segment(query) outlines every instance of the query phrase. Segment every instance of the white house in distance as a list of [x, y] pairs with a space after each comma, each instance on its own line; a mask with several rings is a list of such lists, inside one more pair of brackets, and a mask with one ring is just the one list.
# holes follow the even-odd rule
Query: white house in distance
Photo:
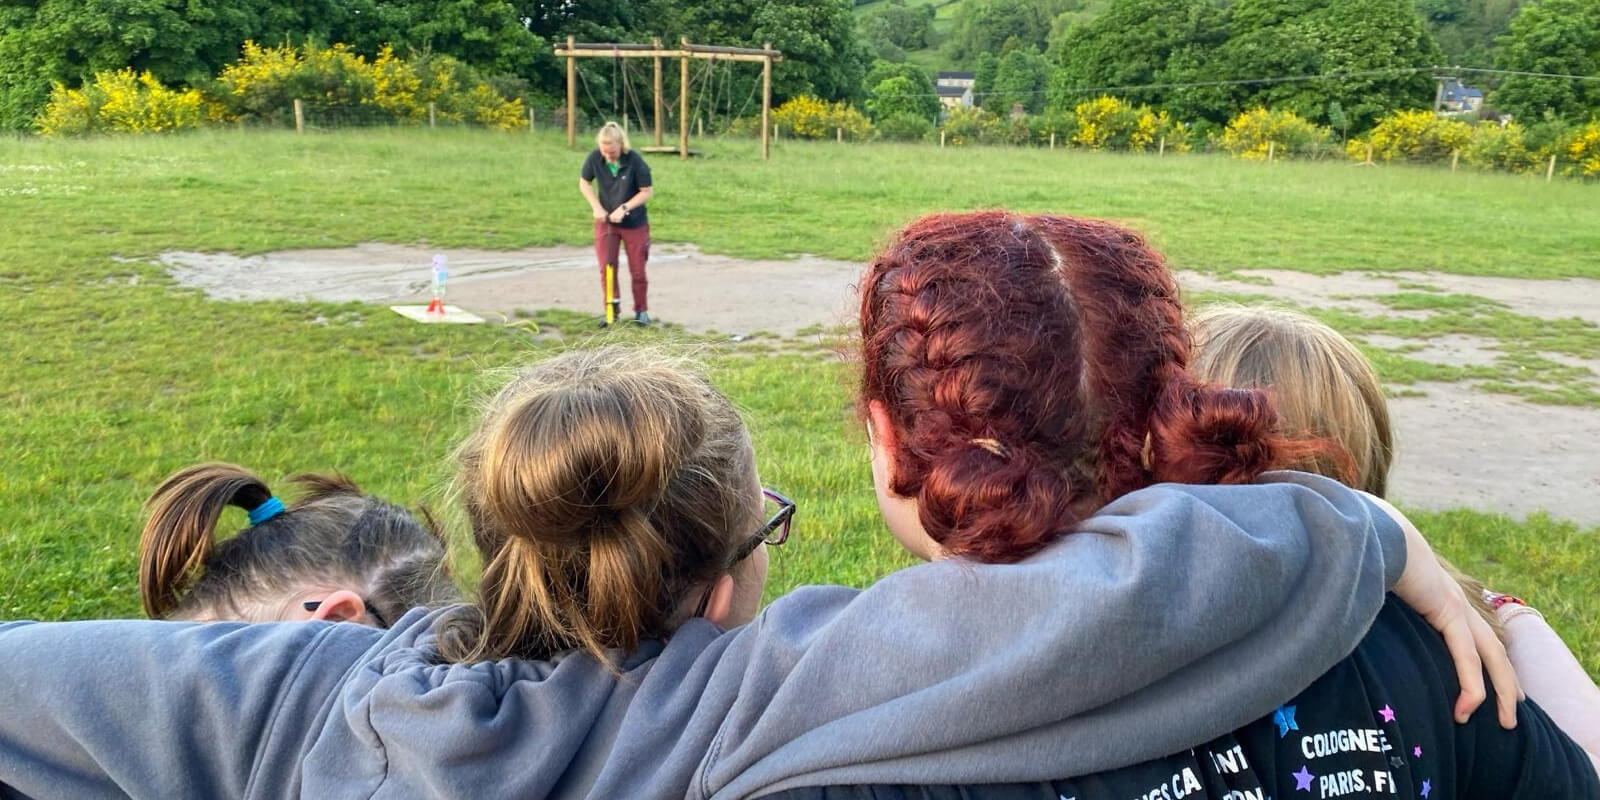
[[973, 87], [975, 80], [975, 73], [958, 71], [938, 71], [935, 86], [942, 107], [947, 111], [957, 108], [970, 108], [973, 104]]
[[1442, 109], [1447, 112], [1476, 112], [1481, 109], [1484, 99], [1483, 92], [1478, 89], [1466, 86], [1458, 80], [1450, 80], [1444, 84], [1440, 98]]

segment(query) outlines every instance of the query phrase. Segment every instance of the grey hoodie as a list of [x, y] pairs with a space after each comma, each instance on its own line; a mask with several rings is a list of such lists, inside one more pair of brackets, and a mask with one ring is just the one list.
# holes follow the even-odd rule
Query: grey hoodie
[[0, 626], [0, 785], [36, 797], [742, 797], [789, 787], [844, 783], [1028, 781], [1093, 773], [1166, 755], [1241, 727], [1302, 690], [1355, 647], [1403, 566], [1403, 534], [1380, 510], [1335, 482], [1278, 472], [1279, 483], [1254, 487], [1158, 486], [1122, 497], [1033, 559], [1011, 566], [949, 560], [900, 570], [866, 590], [810, 586], [780, 597], [749, 625], [725, 632], [699, 620], [621, 660], [617, 673], [578, 653], [545, 661], [439, 665], [430, 658], [434, 624], [444, 612], [408, 614], [387, 632], [346, 624], [204, 625], [152, 622], [16, 623]]

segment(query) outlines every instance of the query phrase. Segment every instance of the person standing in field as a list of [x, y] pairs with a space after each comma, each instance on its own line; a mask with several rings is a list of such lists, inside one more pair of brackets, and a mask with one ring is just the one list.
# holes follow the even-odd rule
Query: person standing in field
[[[650, 244], [650, 231], [646, 204], [653, 194], [651, 172], [644, 159], [631, 148], [627, 134], [616, 122], [606, 122], [596, 135], [597, 146], [584, 160], [579, 185], [580, 191], [590, 205], [594, 222], [595, 250], [604, 292], [606, 264], [616, 265], [620, 248], [625, 248], [634, 306], [634, 323], [649, 325], [646, 270]], [[620, 299], [620, 284], [613, 289]]]

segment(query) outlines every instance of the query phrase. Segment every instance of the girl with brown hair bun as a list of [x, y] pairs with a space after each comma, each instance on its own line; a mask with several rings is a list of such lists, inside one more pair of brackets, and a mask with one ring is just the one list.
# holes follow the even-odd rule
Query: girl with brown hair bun
[[579, 649], [608, 664], [613, 652], [634, 652], [645, 639], [666, 639], [681, 624], [696, 615], [728, 628], [748, 622], [758, 609], [767, 572], [766, 540], [783, 541], [795, 506], [774, 503], [773, 520], [764, 525], [763, 504], [776, 494], [758, 484], [751, 441], [732, 403], [686, 361], [658, 351], [610, 348], [564, 354], [522, 370], [488, 402], [475, 429], [458, 449], [458, 486], [484, 566], [478, 602], [467, 620], [449, 626], [441, 650], [448, 661], [475, 661], [513, 657], [540, 659]]
[[[286, 507], [255, 474], [230, 463], [204, 463], [185, 468], [167, 478], [145, 503], [149, 514], [139, 547], [139, 586], [145, 611], [151, 618], [200, 621], [223, 620], [256, 621], [327, 619], [386, 627], [413, 607], [447, 605], [460, 599], [449, 575], [445, 543], [432, 526], [418, 521], [410, 512], [366, 494], [344, 476], [300, 475], [289, 480], [303, 489], [300, 498]], [[232, 505], [249, 513], [250, 526], [219, 543], [215, 530], [223, 510]]]
[[[1185, 373], [1186, 345], [1169, 273], [1136, 236], [1108, 225], [993, 213], [925, 218], [905, 230], [871, 265], [862, 284], [863, 392], [882, 509], [891, 532], [933, 562], [894, 572], [867, 588], [801, 586], [754, 613], [768, 547], [781, 540], [793, 507], [780, 501], [763, 513], [747, 437], [728, 401], [692, 367], [647, 353], [567, 352], [521, 370], [489, 404], [459, 451], [461, 494], [485, 570], [474, 606], [406, 617], [387, 635], [353, 626], [157, 630], [134, 623], [0, 626], [0, 669], [30, 679], [0, 688], [0, 734], [0, 781], [36, 788], [47, 774], [94, 793], [343, 797], [745, 797], [841, 784], [994, 784], [1085, 775], [1166, 757], [1255, 721], [1338, 665], [1362, 639], [1393, 586], [1471, 650], [1474, 617], [1413, 532], [1349, 489], [1313, 475], [1243, 486], [1158, 484], [1158, 480], [1245, 481], [1302, 445], [1270, 433], [1270, 409], [1256, 393], [1207, 388]], [[188, 738], [175, 754], [140, 742], [137, 724], [100, 711], [136, 694], [153, 715], [186, 711]], [[56, 678], [61, 664], [89, 663], [107, 647], [128, 649], [133, 664], [87, 690]], [[238, 703], [187, 703], [195, 692], [231, 686]], [[1504, 655], [1486, 629], [1480, 639], [1498, 676]], [[1482, 680], [1476, 655], [1462, 653], [1463, 675]], [[323, 627], [314, 642], [280, 629]]]

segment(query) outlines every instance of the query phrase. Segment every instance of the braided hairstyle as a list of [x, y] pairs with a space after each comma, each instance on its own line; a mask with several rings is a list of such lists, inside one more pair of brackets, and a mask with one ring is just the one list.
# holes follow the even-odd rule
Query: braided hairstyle
[[1244, 483], [1302, 451], [1332, 447], [1320, 441], [1291, 441], [1274, 432], [1272, 407], [1264, 391], [1210, 387], [1187, 370], [1189, 345], [1177, 283], [1159, 256], [1136, 234], [1107, 222], [1051, 216], [1024, 217], [1000, 211], [931, 215], [912, 222], [868, 267], [861, 288], [862, 375], [860, 407], [882, 402], [895, 435], [891, 491], [917, 500], [922, 527], [947, 553], [992, 562], [1016, 561], [1039, 550], [1085, 515], [1118, 496], [1157, 482]]

